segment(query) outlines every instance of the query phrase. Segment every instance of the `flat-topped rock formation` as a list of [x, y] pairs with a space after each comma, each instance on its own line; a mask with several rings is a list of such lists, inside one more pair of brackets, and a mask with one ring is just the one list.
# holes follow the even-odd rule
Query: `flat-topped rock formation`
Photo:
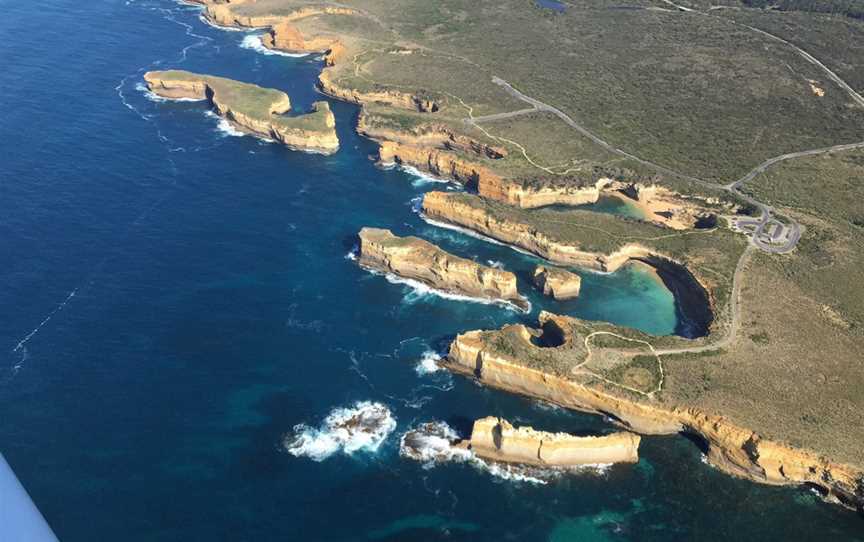
[[327, 102], [315, 102], [313, 112], [291, 117], [283, 115], [291, 109], [289, 96], [281, 91], [219, 77], [176, 70], [146, 72], [144, 76], [148, 89], [156, 95], [170, 99], [205, 99], [210, 101], [216, 112], [241, 130], [261, 137], [275, 140], [294, 149], [328, 153], [338, 150], [339, 142], [335, 129], [335, 119]]
[[533, 275], [533, 279], [536, 286], [542, 291], [544, 295], [552, 297], [557, 300], [566, 300], [578, 297], [581, 286], [581, 277], [575, 273], [560, 268], [538, 265], [535, 269]]
[[359, 262], [362, 266], [408, 279], [417, 280], [433, 288], [449, 293], [484, 299], [506, 301], [524, 309], [528, 307], [527, 301], [518, 293], [516, 277], [513, 273], [483, 265], [468, 259], [457, 257], [422, 239], [415, 237], [397, 237], [388, 230], [367, 227], [360, 230]]
[[275, 25], [261, 37], [262, 43], [266, 48], [293, 53], [323, 53], [326, 67], [333, 66], [345, 54], [345, 46], [338, 38], [323, 36], [305, 37], [296, 26], [288, 22], [282, 22]]
[[566, 433], [554, 433], [539, 431], [527, 426], [517, 428], [504, 419], [493, 417], [485, 417], [474, 422], [470, 443], [470, 449], [476, 456], [496, 461], [543, 466], [569, 467], [573, 466], [638, 462], [638, 450], [641, 439], [638, 435], [627, 432], [619, 432], [604, 436], [576, 436]]

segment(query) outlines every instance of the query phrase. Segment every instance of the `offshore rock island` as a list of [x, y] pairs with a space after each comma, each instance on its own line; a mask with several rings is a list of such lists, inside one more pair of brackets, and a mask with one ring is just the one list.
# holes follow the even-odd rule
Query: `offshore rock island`
[[469, 444], [472, 451], [480, 457], [490, 460], [540, 466], [568, 467], [584, 465], [594, 465], [638, 462], [638, 449], [641, 438], [633, 433], [621, 432], [603, 436], [576, 436], [565, 433], [552, 433], [534, 430], [530, 427], [515, 427], [506, 420], [494, 417], [487, 417], [474, 422]]
[[473, 421], [470, 437], [462, 439], [452, 428], [440, 422], [426, 422], [406, 432], [402, 439], [400, 451], [403, 456], [423, 462], [443, 462], [454, 459], [461, 460], [476, 458], [489, 463], [505, 463], [533, 467], [560, 469], [570, 469], [582, 467], [604, 467], [609, 465], [638, 463], [639, 457], [638, 452], [641, 439], [638, 435], [624, 431], [598, 436], [579, 436], [566, 433], [540, 431], [528, 426], [515, 427], [505, 419], [491, 416]]
[[510, 272], [486, 266], [448, 253], [425, 240], [415, 237], [397, 237], [388, 230], [372, 228], [365, 228], [359, 232], [359, 264], [364, 267], [405, 278], [419, 281], [433, 288], [444, 292], [493, 301], [505, 301], [523, 309], [528, 309], [528, 302], [518, 293], [516, 276]]
[[[827, 179], [817, 195], [807, 186], [811, 177], [853, 179], [855, 170], [844, 157], [863, 146], [864, 100], [843, 78], [859, 77], [832, 56], [854, 54], [826, 48], [806, 23], [778, 24], [773, 15], [743, 3], [735, 10], [710, 10], [707, 2], [693, 0], [683, 5], [639, 2], [627, 11], [605, 1], [555, 11], [509, 0], [490, 11], [484, 3], [435, 6], [407, 1], [396, 10], [386, 2], [308, 3], [290, 0], [199, 0], [206, 19], [217, 25], [263, 29], [267, 48], [325, 53], [319, 87], [326, 95], [362, 106], [356, 130], [379, 144], [378, 162], [411, 167], [460, 184], [466, 191], [426, 193], [421, 210], [429, 222], [459, 227], [529, 253], [555, 265], [612, 273], [631, 263], [650, 265], [676, 298], [683, 325], [677, 336], [656, 337], [628, 328], [542, 312], [538, 330], [515, 324], [496, 331], [467, 331], [453, 341], [444, 365], [485, 385], [536, 398], [568, 408], [605, 415], [626, 429], [646, 435], [688, 433], [702, 441], [708, 462], [725, 472], [767, 484], [809, 485], [850, 508], [864, 507], [864, 428], [855, 415], [864, 407], [864, 376], [858, 355], [864, 346], [864, 299], [850, 285], [861, 284], [862, 243], [860, 202], [844, 198]], [[448, 255], [420, 238], [400, 239], [381, 229], [361, 231], [360, 264], [468, 295], [517, 301], [515, 276]], [[605, 213], [583, 208], [610, 199], [627, 210]], [[813, 76], [824, 82], [819, 96], [810, 89]], [[557, 298], [547, 270], [542, 287]], [[785, 7], [810, 18], [812, 9]], [[734, 70], [737, 77], [714, 77]]]
[[291, 110], [290, 97], [283, 92], [223, 78], [176, 70], [147, 72], [144, 77], [148, 89], [158, 96], [170, 99], [188, 99], [209, 100], [218, 114], [228, 120], [239, 129], [263, 138], [272, 139], [294, 149], [319, 152], [329, 154], [338, 150], [339, 142], [335, 130], [335, 119], [326, 101], [315, 102], [312, 112], [293, 117], [283, 116]]
[[572, 299], [578, 297], [581, 287], [581, 278], [580, 276], [565, 269], [543, 266], [537, 266], [534, 271], [533, 278], [535, 285], [542, 291], [544, 295], [550, 296], [557, 300], [561, 300]]

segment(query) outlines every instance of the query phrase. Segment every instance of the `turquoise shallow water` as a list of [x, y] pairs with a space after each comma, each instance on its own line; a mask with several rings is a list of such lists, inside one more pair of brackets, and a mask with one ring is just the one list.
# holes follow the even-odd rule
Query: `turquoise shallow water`
[[642, 220], [646, 218], [644, 213], [634, 204], [629, 202], [623, 198], [611, 196], [601, 196], [596, 203], [580, 205], [575, 207], [570, 207], [562, 205], [553, 205], [545, 207], [545, 209], [554, 210], [565, 211], [572, 208], [622, 216], [628, 218], [637, 219]]
[[[178, 66], [285, 89], [301, 110], [319, 98], [312, 85], [321, 65], [314, 59], [267, 56], [241, 46], [245, 34], [214, 30], [199, 21], [195, 9], [166, 1], [61, 1], [10, 5], [0, 24], [0, 58], [6, 59], [0, 87], [0, 147], [5, 160], [0, 179], [0, 308], [0, 448], [62, 540], [724, 540], [733, 536], [761, 540], [861, 540], [861, 520], [854, 514], [823, 504], [807, 491], [764, 487], [727, 477], [702, 464], [697, 447], [678, 437], [644, 439], [640, 464], [567, 476], [543, 486], [506, 480], [463, 462], [428, 468], [398, 456], [399, 435], [417, 423], [440, 419], [463, 432], [477, 416], [499, 415], [544, 429], [604, 432], [613, 428], [599, 418], [556, 410], [442, 373], [417, 374], [424, 353], [441, 349], [461, 330], [533, 321], [540, 307], [639, 327], [651, 333], [672, 333], [678, 324], [673, 296], [636, 267], [611, 275], [585, 273], [582, 298], [556, 306], [526, 289], [536, 308], [528, 315], [499, 307], [441, 299], [364, 272], [346, 258], [359, 228], [371, 224], [425, 237], [458, 254], [501, 263], [525, 279], [536, 259], [425, 223], [413, 211], [413, 200], [435, 186], [396, 170], [380, 170], [368, 159], [375, 146], [353, 134], [356, 108], [333, 102], [343, 150], [329, 157], [297, 153], [247, 137], [226, 136], [202, 104], [152, 102], [136, 87], [144, 70]], [[316, 429], [334, 408], [371, 400], [387, 406], [397, 426], [375, 452], [336, 453], [319, 462], [286, 453], [281, 441], [300, 423]]]

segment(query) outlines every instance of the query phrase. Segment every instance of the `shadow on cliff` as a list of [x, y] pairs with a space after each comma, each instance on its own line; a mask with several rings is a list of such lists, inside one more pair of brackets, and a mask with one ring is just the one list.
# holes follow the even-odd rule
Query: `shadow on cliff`
[[711, 300], [707, 291], [691, 272], [682, 265], [660, 257], [648, 257], [640, 260], [654, 268], [667, 289], [672, 293], [675, 302], [676, 320], [675, 334], [688, 339], [693, 339], [707, 336], [714, 319]]

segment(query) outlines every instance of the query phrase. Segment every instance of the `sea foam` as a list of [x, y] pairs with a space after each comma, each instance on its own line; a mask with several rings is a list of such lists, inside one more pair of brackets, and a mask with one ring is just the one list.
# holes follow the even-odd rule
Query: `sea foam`
[[215, 119], [217, 121], [216, 126], [216, 130], [224, 137], [242, 137], [247, 135], [247, 134], [235, 128], [230, 122], [211, 111], [207, 111], [203, 114], [209, 118]]
[[435, 373], [441, 371], [442, 367], [437, 363], [442, 359], [439, 354], [430, 350], [426, 350], [421, 356], [421, 358], [415, 366], [415, 372], [419, 375], [426, 375]]
[[600, 464], [566, 468], [556, 467], [543, 467], [503, 463], [485, 460], [477, 456], [465, 446], [459, 444], [462, 439], [454, 429], [444, 422], [435, 421], [421, 424], [405, 433], [400, 440], [400, 455], [423, 463], [424, 468], [431, 468], [438, 464], [451, 462], [466, 463], [479, 470], [506, 481], [543, 485], [569, 474], [593, 474], [600, 475], [606, 473], [610, 465]]
[[135, 85], [135, 89], [143, 94], [146, 99], [152, 102], [158, 103], [171, 102], [200, 102], [206, 100], [206, 98], [167, 98], [156, 94], [149, 90], [143, 82], [139, 82]]
[[282, 56], [286, 57], [299, 58], [305, 57], [310, 55], [310, 53], [291, 53], [270, 49], [264, 46], [260, 35], [246, 35], [240, 43], [240, 48], [249, 49], [264, 55]]
[[339, 452], [351, 455], [360, 451], [370, 453], [376, 452], [396, 427], [396, 421], [388, 407], [380, 403], [361, 400], [350, 407], [342, 407], [334, 409], [317, 428], [304, 424], [296, 425], [292, 434], [285, 438], [284, 445], [287, 452], [297, 457], [306, 457], [319, 462], [324, 460]]
[[[497, 305], [518, 312], [530, 313], [531, 309], [530, 302], [525, 309], [524, 309], [511, 302], [501, 299], [491, 299], [452, 293], [433, 288], [419, 281], [402, 277], [388, 273], [382, 273], [383, 275], [389, 283], [408, 286], [413, 291], [405, 297], [405, 302], [410, 304], [430, 296], [435, 296], [449, 300], [464, 301], [488, 305]], [[382, 274], [376, 270], [367, 269], [374, 274]]]

